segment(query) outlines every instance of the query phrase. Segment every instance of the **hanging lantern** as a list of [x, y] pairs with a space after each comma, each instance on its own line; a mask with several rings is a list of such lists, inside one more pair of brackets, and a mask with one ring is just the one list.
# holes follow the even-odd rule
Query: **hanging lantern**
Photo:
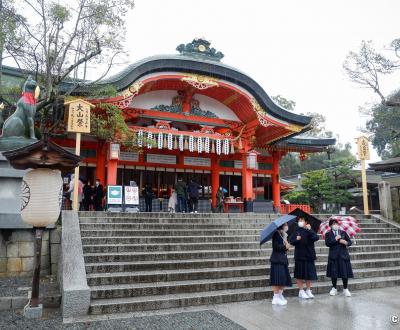
[[229, 141], [228, 139], [224, 139], [223, 144], [223, 151], [225, 155], [229, 155], [229, 150], [230, 146], [229, 145]]
[[167, 137], [167, 148], [170, 150], [174, 149], [173, 148], [173, 137], [171, 133], [169, 133]]
[[219, 139], [217, 140], [216, 141], [216, 151], [217, 155], [220, 155], [221, 153], [221, 140]]
[[206, 153], [209, 153], [210, 151], [210, 139], [209, 137], [205, 137], [204, 144], [204, 149]]
[[179, 150], [182, 151], [184, 150], [184, 137], [185, 136], [181, 135], [179, 137]]
[[193, 136], [189, 136], [189, 151], [192, 152], [194, 151], [194, 138]]
[[203, 141], [201, 137], [198, 137], [197, 142], [197, 149], [198, 153], [202, 153], [203, 151]]
[[147, 146], [147, 148], [152, 149], [152, 146], [153, 136], [152, 132], [148, 132], [147, 137], [148, 141]]
[[39, 168], [31, 170], [24, 175], [21, 189], [21, 216], [24, 222], [35, 227], [45, 227], [56, 222], [59, 216], [62, 202], [63, 184], [60, 171], [47, 168]]
[[258, 152], [257, 152], [253, 150], [249, 152], [246, 158], [246, 165], [248, 169], [257, 169], [258, 167], [257, 160]]
[[140, 130], [137, 134], [137, 144], [139, 148], [142, 148], [143, 146], [143, 130]]
[[160, 133], [158, 135], [158, 149], [162, 149], [163, 147], [163, 135], [164, 134]]

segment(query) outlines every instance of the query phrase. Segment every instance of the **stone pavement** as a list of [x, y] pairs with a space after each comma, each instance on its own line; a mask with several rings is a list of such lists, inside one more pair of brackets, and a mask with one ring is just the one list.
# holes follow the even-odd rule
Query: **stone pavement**
[[21, 311], [15, 312], [5, 311], [0, 313], [0, 329], [70, 329], [74, 330], [87, 329], [100, 330], [105, 329], [170, 330], [220, 330], [250, 330], [269, 329], [284, 330], [288, 329], [305, 330], [366, 330], [370, 329], [383, 330], [400, 329], [400, 323], [395, 324], [391, 323], [391, 317], [396, 316], [400, 318], [400, 287], [395, 287], [354, 292], [352, 298], [346, 298], [342, 295], [331, 297], [327, 295], [316, 295], [315, 300], [301, 301], [297, 298], [289, 297], [287, 306], [272, 306], [270, 300], [264, 300], [188, 308], [179, 310], [141, 313], [121, 314], [122, 319], [109, 319], [110, 316], [92, 316], [83, 322], [63, 325], [60, 310], [46, 309], [43, 320], [27, 320], [23, 318]]

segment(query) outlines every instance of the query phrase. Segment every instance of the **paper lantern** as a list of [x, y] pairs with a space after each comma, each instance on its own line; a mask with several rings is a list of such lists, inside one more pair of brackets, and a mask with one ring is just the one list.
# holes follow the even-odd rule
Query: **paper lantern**
[[59, 216], [62, 202], [63, 184], [60, 171], [46, 168], [39, 168], [27, 172], [23, 178], [21, 190], [21, 216], [24, 222], [35, 227], [45, 227], [56, 222]]

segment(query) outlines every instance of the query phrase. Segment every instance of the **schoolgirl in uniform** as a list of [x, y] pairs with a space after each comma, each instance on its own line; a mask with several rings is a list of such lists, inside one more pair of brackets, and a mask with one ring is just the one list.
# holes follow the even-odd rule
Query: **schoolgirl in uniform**
[[[295, 247], [295, 265], [294, 276], [297, 281], [297, 286], [299, 290], [299, 297], [302, 299], [306, 299], [315, 298], [311, 291], [312, 281], [317, 280], [317, 274], [315, 264], [316, 256], [314, 243], [319, 240], [318, 235], [311, 229], [311, 225], [303, 218], [299, 218], [298, 222], [298, 226], [291, 235], [288, 242]], [[304, 290], [304, 283], [306, 283], [306, 290]]]
[[286, 305], [287, 301], [283, 295], [283, 291], [284, 287], [288, 287], [292, 286], [292, 283], [288, 267], [287, 251], [289, 250], [289, 244], [287, 241], [287, 237], [288, 225], [283, 223], [274, 234], [272, 240], [272, 246], [273, 250], [270, 259], [271, 266], [270, 277], [270, 284], [272, 288], [274, 294], [272, 302], [273, 305]]
[[329, 252], [327, 268], [327, 277], [330, 277], [332, 282], [332, 288], [329, 295], [333, 296], [337, 295], [337, 279], [341, 277], [343, 284], [343, 292], [346, 297], [351, 297], [351, 293], [348, 289], [348, 278], [354, 278], [349, 254], [347, 247], [351, 246], [352, 242], [346, 232], [340, 230], [337, 220], [332, 219], [328, 222], [331, 229], [325, 236], [325, 243], [329, 248]]

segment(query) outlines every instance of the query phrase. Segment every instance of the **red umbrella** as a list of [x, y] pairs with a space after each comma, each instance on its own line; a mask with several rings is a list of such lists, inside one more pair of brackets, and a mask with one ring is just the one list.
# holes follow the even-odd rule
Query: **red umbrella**
[[356, 219], [354, 217], [348, 216], [332, 216], [331, 218], [323, 222], [320, 226], [319, 231], [325, 239], [325, 234], [331, 230], [331, 228], [329, 225], [329, 221], [331, 220], [335, 220], [337, 221], [339, 225], [339, 229], [346, 232], [349, 236], [349, 237], [353, 237], [358, 233], [361, 231]]

